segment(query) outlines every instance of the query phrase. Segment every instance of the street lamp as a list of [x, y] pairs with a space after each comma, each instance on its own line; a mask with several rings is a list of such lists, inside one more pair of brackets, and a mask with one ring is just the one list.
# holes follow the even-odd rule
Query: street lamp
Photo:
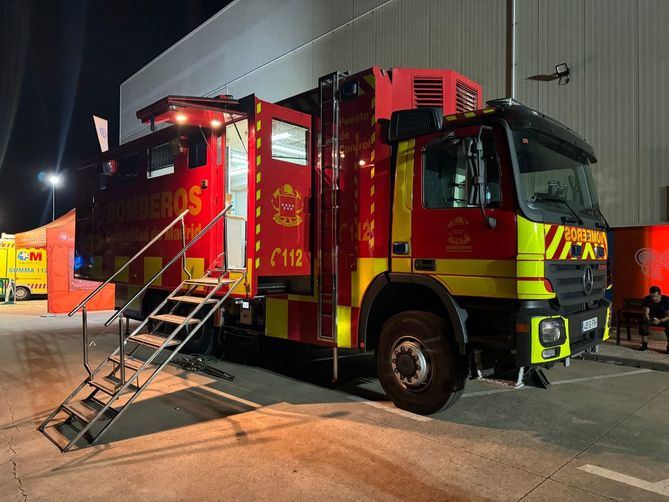
[[55, 188], [60, 185], [61, 181], [61, 176], [55, 173], [47, 175], [46, 181], [50, 184], [51, 188], [52, 196], [52, 221], [55, 221]]

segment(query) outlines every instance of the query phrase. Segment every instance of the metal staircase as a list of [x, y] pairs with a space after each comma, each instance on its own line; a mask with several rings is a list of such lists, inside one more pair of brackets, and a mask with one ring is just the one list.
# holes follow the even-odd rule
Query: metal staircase
[[[86, 304], [100, 291], [172, 227], [179, 221], [184, 228], [184, 218], [188, 211], [184, 212], [70, 312], [70, 316], [82, 309], [84, 363], [88, 376], [80, 384], [37, 428], [63, 452], [98, 441], [103, 435], [151, 383], [174, 357], [217, 311], [235, 288], [246, 276], [242, 273], [238, 279], [230, 279], [226, 262], [223, 268], [212, 267], [201, 278], [192, 278], [185, 266], [185, 252], [232, 208], [231, 204], [214, 218], [187, 244], [182, 231], [182, 249], [120, 309], [105, 322], [106, 327], [118, 320], [119, 346], [93, 371], [88, 364], [88, 348]], [[124, 312], [153, 282], [181, 257], [186, 278], [130, 333]], [[206, 290], [205, 296], [198, 296], [198, 290]]]

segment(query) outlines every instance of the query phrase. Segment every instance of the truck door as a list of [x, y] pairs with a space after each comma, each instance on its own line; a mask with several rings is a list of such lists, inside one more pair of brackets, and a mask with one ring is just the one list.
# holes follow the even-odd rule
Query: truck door
[[311, 227], [310, 206], [312, 176], [311, 143], [311, 116], [288, 108], [256, 99], [255, 116], [255, 158], [250, 162], [253, 175], [250, 180], [254, 187], [249, 205], [249, 211], [254, 219], [253, 230], [253, 248], [255, 272], [257, 276], [283, 276], [288, 277], [311, 274], [311, 262], [310, 231]]
[[[501, 130], [471, 126], [457, 129], [449, 133], [419, 139], [413, 152], [414, 165], [411, 210], [411, 269], [413, 273], [435, 275], [444, 283], [453, 295], [485, 297], [515, 297], [516, 247], [515, 218], [511, 175], [502, 178], [502, 172], [511, 172], [507, 162], [506, 146]], [[483, 146], [483, 160], [480, 169], [485, 176], [485, 189], [479, 189], [476, 183], [475, 166], [468, 155], [480, 133]], [[495, 225], [492, 229], [479, 206], [479, 197], [483, 199], [484, 214], [495, 219]]]

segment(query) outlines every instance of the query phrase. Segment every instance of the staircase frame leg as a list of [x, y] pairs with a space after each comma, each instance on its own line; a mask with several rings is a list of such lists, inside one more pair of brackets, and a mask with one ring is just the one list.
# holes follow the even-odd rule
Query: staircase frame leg
[[[209, 311], [178, 345], [174, 347], [168, 356], [154, 371], [145, 382], [118, 411], [118, 413], [107, 423], [96, 437], [90, 443], [95, 444], [122, 414], [152, 382], [170, 361], [178, 354], [181, 349], [190, 339], [222, 305], [236, 287], [245, 277], [243, 274], [236, 282], [229, 286], [228, 292], [221, 297], [221, 298]], [[170, 334], [160, 348], [156, 349], [152, 355], [145, 361], [143, 366], [129, 378], [128, 382], [125, 383], [109, 401], [95, 418], [91, 422], [88, 428], [110, 407], [113, 402], [117, 400], [121, 392], [131, 384], [136, 379], [139, 384], [138, 376], [155, 358], [161, 352], [166, 348], [166, 344], [177, 334], [184, 325], [183, 325]], [[215, 288], [204, 298], [203, 303], [190, 314], [186, 319], [191, 319], [204, 305], [208, 305], [207, 301], [213, 297], [223, 284]], [[76, 439], [82, 436], [80, 434]]]

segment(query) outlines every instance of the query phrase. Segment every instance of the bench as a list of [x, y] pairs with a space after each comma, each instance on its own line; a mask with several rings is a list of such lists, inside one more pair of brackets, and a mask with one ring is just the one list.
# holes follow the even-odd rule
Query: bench
[[623, 307], [618, 310], [616, 316], [616, 344], [620, 346], [620, 335], [621, 327], [624, 325], [626, 329], [627, 341], [631, 340], [630, 326], [639, 327], [643, 319], [642, 313], [643, 311], [643, 300], [635, 298], [625, 298], [623, 301]]
[[[623, 301], [623, 307], [618, 310], [616, 316], [616, 344], [620, 346], [620, 333], [622, 325], [626, 328], [627, 341], [631, 341], [631, 334], [630, 330], [631, 326], [635, 326], [638, 329], [643, 319], [643, 300], [636, 298], [625, 298]], [[650, 325], [648, 329], [665, 329], [661, 326], [656, 326]]]

